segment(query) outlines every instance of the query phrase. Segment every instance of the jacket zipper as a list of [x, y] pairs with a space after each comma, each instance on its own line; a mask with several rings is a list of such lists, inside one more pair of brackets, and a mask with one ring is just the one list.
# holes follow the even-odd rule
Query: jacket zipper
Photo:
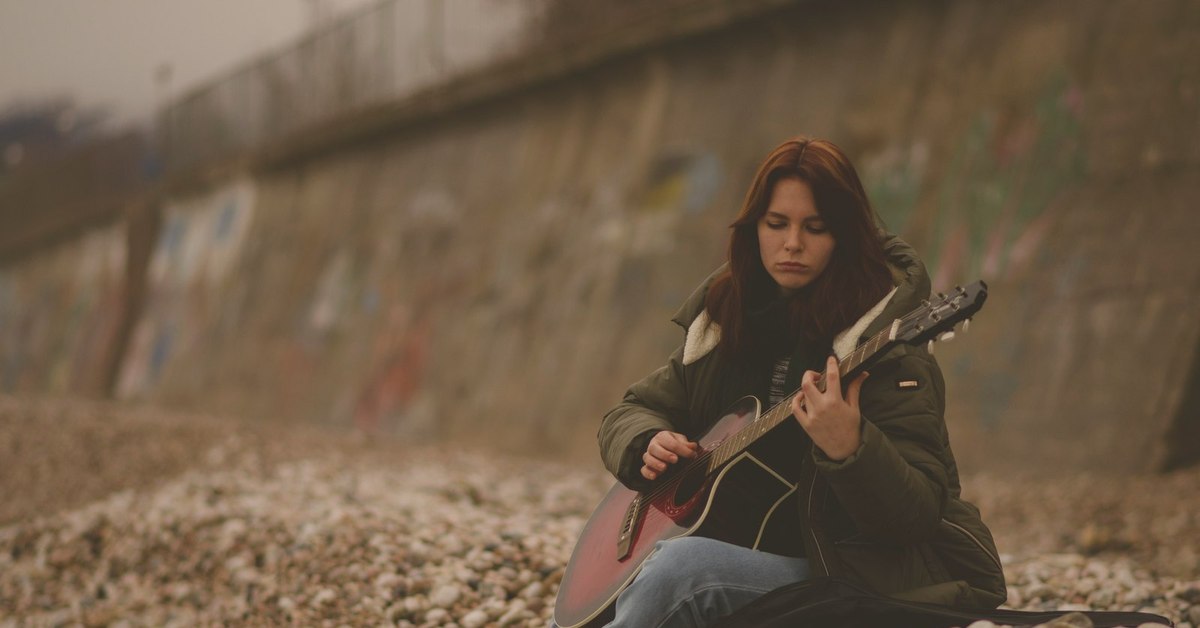
[[813, 495], [815, 490], [816, 474], [814, 469], [808, 499], [808, 503], [807, 507], [809, 524], [809, 530], [811, 535], [824, 571], [825, 575], [829, 575], [829, 569], [824, 557], [819, 541], [815, 532], [815, 527], [812, 512], [812, 505]]
[[974, 535], [967, 529], [942, 517], [942, 522], [947, 524], [959, 531], [976, 544], [996, 565], [1002, 571], [1003, 567], [999, 558], [995, 555]]

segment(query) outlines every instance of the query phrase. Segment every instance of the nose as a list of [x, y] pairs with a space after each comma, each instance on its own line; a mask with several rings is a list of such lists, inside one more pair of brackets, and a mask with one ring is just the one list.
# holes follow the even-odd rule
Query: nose
[[785, 250], [789, 252], [798, 252], [803, 250], [803, 235], [801, 229], [789, 229], [788, 234], [785, 240], [784, 245]]

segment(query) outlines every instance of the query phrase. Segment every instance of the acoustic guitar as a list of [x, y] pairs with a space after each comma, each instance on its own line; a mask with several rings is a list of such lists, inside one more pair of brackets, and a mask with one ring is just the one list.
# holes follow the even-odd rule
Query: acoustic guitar
[[[773, 513], [796, 512], [789, 504], [808, 488], [797, 486], [800, 461], [794, 446], [800, 427], [789, 411], [797, 390], [764, 413], [759, 399], [749, 395], [736, 402], [697, 442], [701, 451], [692, 459], [682, 461], [645, 492], [635, 492], [617, 482], [593, 512], [583, 530], [564, 573], [556, 599], [554, 621], [562, 628], [601, 626], [612, 619], [616, 597], [631, 583], [659, 541], [692, 534], [785, 555], [797, 555], [799, 540], [787, 531], [786, 517], [772, 517]], [[971, 317], [982, 307], [987, 295], [986, 283], [979, 281], [922, 303], [920, 307], [893, 322], [838, 362], [843, 382], [848, 382], [899, 343], [918, 345], [952, 338], [956, 324], [964, 322], [964, 332]], [[818, 386], [824, 391], [825, 373], [818, 378]]]

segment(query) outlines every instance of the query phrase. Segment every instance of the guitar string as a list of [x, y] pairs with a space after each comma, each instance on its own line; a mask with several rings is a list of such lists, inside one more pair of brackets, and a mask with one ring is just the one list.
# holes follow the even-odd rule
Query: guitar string
[[[726, 441], [722, 441], [722, 443], [706, 451], [691, 461], [679, 471], [675, 480], [662, 484], [643, 495], [643, 502], [647, 504], [656, 500], [666, 494], [678, 481], [694, 470], [702, 463], [706, 463], [712, 456]], [[924, 316], [924, 312], [930, 308], [926, 306], [913, 311], [898, 319], [901, 323], [897, 330], [897, 335], [911, 322]], [[796, 389], [782, 401], [768, 409], [763, 415], [771, 413], [784, 404], [800, 393], [802, 389]], [[888, 331], [886, 328], [858, 347], [865, 346]], [[740, 435], [751, 426], [746, 426], [734, 434], [734, 437]], [[819, 375], [819, 381], [825, 381], [825, 371]], [[857, 349], [851, 353], [850, 357], [857, 353]]]

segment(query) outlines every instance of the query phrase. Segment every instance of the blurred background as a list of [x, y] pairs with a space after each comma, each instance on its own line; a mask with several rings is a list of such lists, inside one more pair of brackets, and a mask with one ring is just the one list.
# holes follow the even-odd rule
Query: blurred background
[[[758, 162], [780, 141], [799, 134], [829, 138], [849, 152], [883, 221], [920, 251], [939, 290], [984, 278], [991, 296], [967, 335], [937, 348], [949, 393], [947, 419], [961, 468], [980, 477], [1091, 478], [1038, 494], [1062, 512], [1064, 495], [1095, 490], [1118, 478], [1147, 478], [1200, 463], [1200, 213], [1200, 5], [1191, 0], [912, 0], [611, 0], [206, 0], [202, 2], [16, 0], [0, 3], [0, 479], [7, 495], [2, 524], [177, 474], [194, 460], [225, 464], [207, 448], [231, 432], [282, 435], [318, 430], [306, 452], [345, 436], [352, 460], [368, 445], [463, 447], [600, 468], [594, 438], [601, 417], [631, 383], [658, 367], [684, 336], [668, 319], [691, 290], [723, 261], [727, 230]], [[1029, 548], [1144, 549], [1158, 557], [1165, 537], [1195, 529], [1196, 484], [1176, 477], [1113, 490], [1090, 533], [1080, 527]], [[1125, 499], [1148, 486], [1169, 487], [1168, 527], [1140, 540], [1129, 534]], [[1013, 527], [1036, 518], [1026, 497], [1045, 486], [980, 482]], [[1175, 573], [1200, 574], [1194, 541], [1177, 559]]]
[[286, 423], [313, 423], [413, 439], [481, 442], [508, 450], [590, 453], [599, 418], [631, 382], [658, 366], [683, 337], [667, 320], [691, 289], [722, 261], [726, 231], [757, 163], [779, 141], [801, 133], [833, 139], [855, 158], [882, 219], [921, 251], [939, 289], [982, 277], [992, 295], [971, 336], [941, 353], [951, 392], [949, 420], [964, 469], [1041, 467], [1129, 472], [1185, 467], [1200, 457], [1197, 202], [1200, 13], [1193, 2], [910, 2], [473, 0], [207, 2], [172, 6], [126, 0], [93, 7], [67, 1], [4, 4], [0, 134], [0, 391], [11, 394], [99, 397]]

